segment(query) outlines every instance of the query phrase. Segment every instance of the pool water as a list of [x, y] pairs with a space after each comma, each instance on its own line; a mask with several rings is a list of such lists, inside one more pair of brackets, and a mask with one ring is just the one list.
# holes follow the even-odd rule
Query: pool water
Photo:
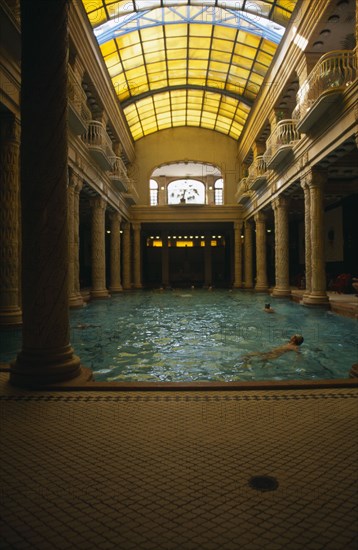
[[[169, 291], [139, 291], [117, 295], [108, 300], [90, 302], [86, 307], [71, 312], [71, 344], [84, 365], [93, 369], [95, 381], [140, 381], [161, 382], [284, 380], [304, 380], [346, 378], [353, 363], [358, 361], [357, 321], [339, 316], [326, 310], [308, 308], [284, 299], [270, 299], [275, 312], [271, 315], [263, 311], [267, 296], [238, 290], [223, 290], [185, 289]], [[299, 353], [289, 352], [269, 361], [257, 356], [243, 357], [252, 352], [265, 352], [285, 343], [297, 332], [305, 337]], [[0, 332], [0, 361], [12, 361], [21, 345], [21, 330]]]

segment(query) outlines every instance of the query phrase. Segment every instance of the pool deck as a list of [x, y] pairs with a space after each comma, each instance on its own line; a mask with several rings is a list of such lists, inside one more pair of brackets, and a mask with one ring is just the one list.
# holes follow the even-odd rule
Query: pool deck
[[[5, 549], [38, 549], [201, 550], [327, 550], [356, 549], [358, 540], [357, 515], [358, 387], [299, 388], [213, 391], [203, 388], [199, 391], [147, 391], [55, 390], [32, 391], [13, 388], [8, 383], [8, 374], [4, 371], [0, 375], [2, 491], [1, 496], [0, 548]], [[253, 486], [254, 476], [264, 476], [262, 488]]]

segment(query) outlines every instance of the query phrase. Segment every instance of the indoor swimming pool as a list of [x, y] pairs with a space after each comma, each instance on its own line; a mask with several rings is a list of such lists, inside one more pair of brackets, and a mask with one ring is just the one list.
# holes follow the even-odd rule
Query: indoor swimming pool
[[[95, 381], [107, 382], [183, 382], [216, 381], [232, 382], [266, 380], [313, 380], [347, 378], [352, 364], [358, 362], [357, 321], [337, 315], [326, 310], [308, 308], [284, 299], [271, 299], [272, 315], [263, 311], [268, 295], [235, 290], [178, 289], [161, 291], [138, 291], [117, 295], [108, 300], [91, 302], [82, 309], [70, 311], [71, 344], [84, 365], [93, 369]], [[21, 346], [21, 329], [0, 332], [0, 362], [13, 360]], [[304, 342], [297, 352], [291, 351], [272, 359], [250, 354], [269, 351], [286, 343], [293, 334], [303, 334]]]

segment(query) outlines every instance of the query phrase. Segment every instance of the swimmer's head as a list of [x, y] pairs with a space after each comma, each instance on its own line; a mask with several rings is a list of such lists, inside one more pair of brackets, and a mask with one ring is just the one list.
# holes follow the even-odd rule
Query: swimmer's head
[[270, 309], [270, 303], [266, 303], [265, 305], [265, 309]]
[[290, 343], [300, 346], [304, 341], [304, 339], [302, 335], [296, 334], [290, 338]]

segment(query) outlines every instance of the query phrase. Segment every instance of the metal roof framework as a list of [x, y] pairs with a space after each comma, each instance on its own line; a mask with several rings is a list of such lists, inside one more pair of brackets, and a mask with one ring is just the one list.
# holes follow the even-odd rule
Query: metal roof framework
[[223, 133], [237, 140], [240, 136], [253, 103], [259, 91], [298, 0], [249, 1], [245, 0], [82, 0], [96, 37], [115, 90], [125, 115], [134, 140], [163, 129], [184, 126], [200, 127]]

